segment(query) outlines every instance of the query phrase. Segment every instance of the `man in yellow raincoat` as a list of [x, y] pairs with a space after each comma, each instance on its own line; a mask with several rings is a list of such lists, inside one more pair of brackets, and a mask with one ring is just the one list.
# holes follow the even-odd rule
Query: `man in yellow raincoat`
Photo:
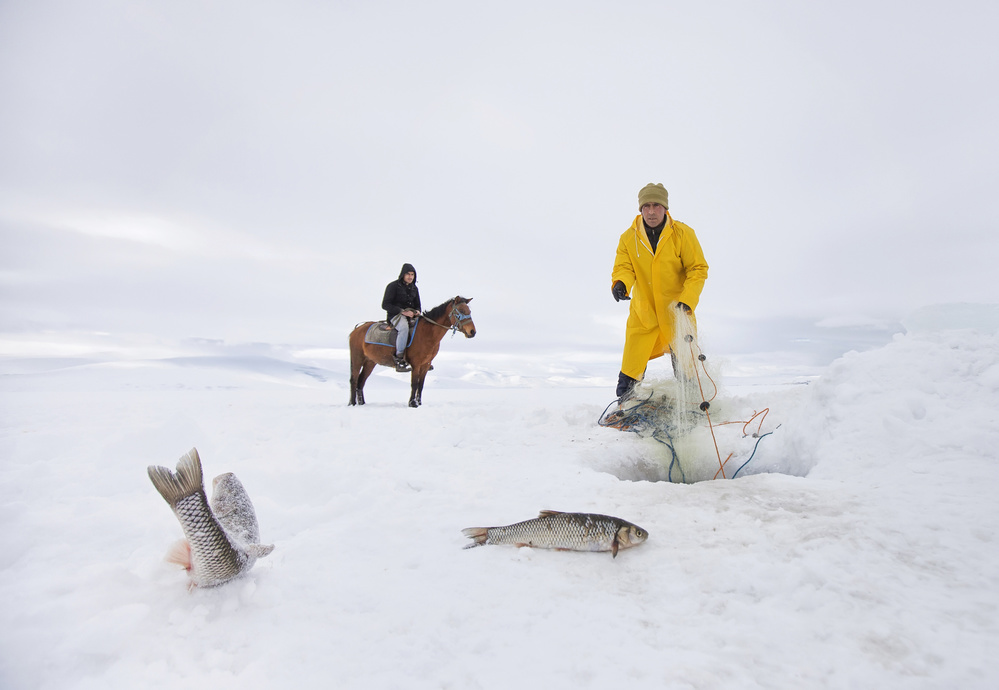
[[638, 194], [640, 213], [620, 238], [611, 278], [613, 295], [616, 301], [631, 300], [621, 371], [617, 388], [617, 397], [624, 397], [643, 376], [649, 361], [670, 352], [670, 344], [674, 336], [676, 310], [681, 309], [692, 316], [707, 276], [708, 267], [701, 248], [692, 228], [672, 219], [668, 211], [668, 193], [662, 184], [648, 184]]

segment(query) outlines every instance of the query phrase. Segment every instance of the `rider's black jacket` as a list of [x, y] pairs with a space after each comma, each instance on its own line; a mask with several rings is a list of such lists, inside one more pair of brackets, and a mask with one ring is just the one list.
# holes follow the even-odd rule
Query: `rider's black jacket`
[[388, 321], [405, 309], [412, 309], [418, 312], [421, 311], [421, 305], [419, 291], [416, 285], [416, 279], [411, 283], [407, 284], [402, 276], [411, 271], [415, 274], [415, 268], [409, 263], [403, 265], [398, 279], [388, 284], [385, 290], [382, 305], [387, 315]]

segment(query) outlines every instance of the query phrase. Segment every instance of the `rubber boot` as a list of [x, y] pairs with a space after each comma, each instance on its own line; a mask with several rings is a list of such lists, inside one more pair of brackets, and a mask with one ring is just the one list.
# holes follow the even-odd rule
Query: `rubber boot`
[[621, 372], [619, 374], [619, 378], [616, 390], [617, 397], [622, 401], [630, 397], [635, 385], [637, 384], [637, 380]]
[[407, 372], [412, 371], [402, 354], [395, 354], [394, 358], [396, 370], [398, 372]]

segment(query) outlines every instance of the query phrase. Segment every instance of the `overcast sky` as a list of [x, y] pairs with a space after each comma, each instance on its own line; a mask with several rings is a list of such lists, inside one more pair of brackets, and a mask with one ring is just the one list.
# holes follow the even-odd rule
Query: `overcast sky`
[[621, 346], [626, 307], [612, 301], [609, 276], [618, 237], [637, 215], [637, 190], [650, 181], [667, 185], [672, 216], [695, 228], [711, 268], [698, 313], [701, 330], [735, 322], [751, 329], [786, 318], [859, 322], [897, 319], [921, 305], [950, 301], [999, 302], [996, 184], [999, 180], [999, 6], [994, 2], [416, 2], [153, 2], [1, 0], [0, 25], [0, 332], [90, 331], [341, 346], [354, 323], [379, 317], [382, 291], [404, 262], [415, 263], [426, 308], [459, 293], [470, 297], [480, 334], [498, 343], [525, 337]]

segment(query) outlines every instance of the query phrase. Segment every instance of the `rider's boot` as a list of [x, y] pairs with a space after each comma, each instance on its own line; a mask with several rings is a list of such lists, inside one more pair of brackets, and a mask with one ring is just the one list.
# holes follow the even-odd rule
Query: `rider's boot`
[[394, 356], [395, 367], [397, 372], [405, 372], [412, 371], [402, 354], [397, 353]]

